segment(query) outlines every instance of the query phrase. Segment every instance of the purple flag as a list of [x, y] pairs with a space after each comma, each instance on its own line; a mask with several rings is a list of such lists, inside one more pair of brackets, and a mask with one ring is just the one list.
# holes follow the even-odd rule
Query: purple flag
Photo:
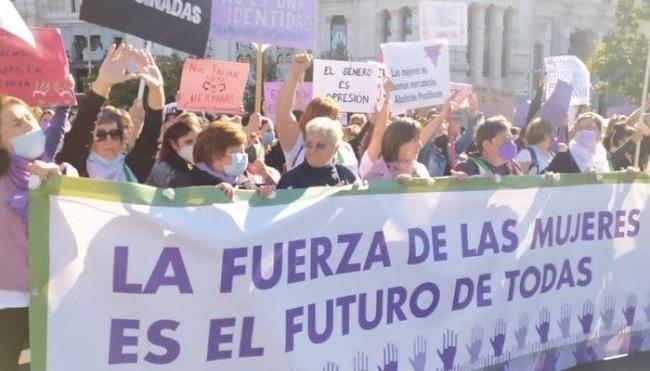
[[551, 123], [555, 127], [560, 127], [568, 113], [571, 100], [573, 88], [570, 84], [565, 82], [562, 80], [558, 80], [557, 84], [553, 92], [547, 101], [541, 107], [536, 116]]
[[[278, 1], [264, 0], [251, 0], [235, 1], [213, 0], [211, 34], [214, 38], [242, 42], [252, 42], [276, 46], [312, 49], [316, 46], [317, 8], [317, 0]], [[336, 36], [343, 42], [347, 35], [339, 31]]]
[[526, 122], [527, 116], [529, 112], [530, 106], [530, 101], [525, 98], [519, 98], [515, 106], [515, 114], [513, 124], [518, 127], [523, 128], [527, 124]]

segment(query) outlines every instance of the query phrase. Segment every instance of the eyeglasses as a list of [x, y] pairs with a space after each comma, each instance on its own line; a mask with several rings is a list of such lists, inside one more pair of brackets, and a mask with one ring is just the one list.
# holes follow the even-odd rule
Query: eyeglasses
[[317, 150], [323, 150], [327, 148], [327, 144], [319, 142], [315, 143], [310, 141], [306, 141], [305, 144], [305, 148], [310, 149], [314, 148]]
[[95, 133], [95, 137], [97, 141], [105, 141], [109, 135], [111, 139], [115, 141], [122, 140], [123, 138], [123, 131], [119, 129], [113, 129], [108, 131], [99, 129]]

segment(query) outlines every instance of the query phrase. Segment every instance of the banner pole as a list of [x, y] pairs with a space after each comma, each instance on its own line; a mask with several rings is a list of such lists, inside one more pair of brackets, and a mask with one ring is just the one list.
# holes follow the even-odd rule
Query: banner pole
[[[643, 93], [641, 100], [641, 107], [640, 116], [641, 124], [643, 124], [643, 116], [647, 110], [646, 103], [649, 87], [650, 73], [650, 32], [648, 38], [648, 48], [646, 68], [645, 73]], [[639, 168], [640, 158], [640, 153], [642, 141], [638, 141], [636, 144], [636, 149], [634, 165], [637, 168]]]
[[256, 51], [256, 70], [255, 101], [255, 112], [259, 114], [261, 111], [262, 92], [263, 76], [263, 56], [264, 52], [268, 45], [262, 44], [258, 44], [254, 43]]

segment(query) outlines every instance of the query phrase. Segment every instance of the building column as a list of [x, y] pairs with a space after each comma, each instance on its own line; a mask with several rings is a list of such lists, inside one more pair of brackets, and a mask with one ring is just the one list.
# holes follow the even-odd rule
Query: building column
[[402, 17], [402, 12], [400, 8], [398, 8], [390, 11], [391, 18], [390, 23], [391, 27], [390, 28], [391, 33], [389, 41], [394, 42], [398, 42], [403, 40]]
[[490, 67], [489, 76], [495, 83], [501, 81], [503, 47], [504, 15], [504, 7], [492, 6], [490, 14], [490, 30], [488, 30], [489, 34], [489, 53]]
[[507, 26], [508, 34], [506, 35], [507, 41], [507, 49], [505, 55], [506, 59], [502, 62], [506, 65], [507, 70], [506, 77], [508, 81], [509, 86], [512, 87], [513, 85], [513, 80], [515, 77], [512, 72], [514, 69], [514, 50], [516, 50], [518, 41], [518, 37], [517, 36], [519, 32], [517, 19], [518, 21], [519, 11], [515, 8], [509, 8], [507, 15]]
[[412, 33], [410, 37], [409, 41], [415, 41], [420, 40], [420, 27], [419, 10], [419, 6], [415, 6], [411, 8], [412, 20]]
[[324, 16], [324, 15], [320, 17], [320, 24], [318, 32], [319, 32], [319, 42], [317, 50], [317, 54], [316, 57], [320, 57], [324, 52], [330, 51], [331, 45], [331, 28], [332, 16]]
[[484, 53], [485, 31], [485, 14], [486, 8], [482, 5], [478, 4], [474, 4], [469, 8], [470, 15], [472, 18], [472, 27], [470, 31], [471, 44], [470, 57], [470, 65], [472, 81], [475, 84], [480, 83], [483, 77], [483, 63]]
[[384, 22], [384, 11], [383, 9], [376, 12], [375, 26], [376, 43], [375, 48], [375, 55], [378, 55], [381, 51], [381, 44], [384, 43], [384, 35], [385, 31]]

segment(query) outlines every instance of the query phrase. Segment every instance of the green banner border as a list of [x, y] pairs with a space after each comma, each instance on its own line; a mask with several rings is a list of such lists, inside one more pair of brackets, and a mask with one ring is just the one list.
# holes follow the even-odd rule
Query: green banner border
[[47, 329], [49, 262], [49, 236], [50, 196], [65, 196], [142, 205], [177, 207], [191, 207], [225, 203], [244, 202], [253, 207], [273, 206], [286, 204], [299, 200], [305, 200], [322, 197], [440, 192], [456, 192], [569, 187], [599, 184], [628, 184], [633, 183], [650, 184], [650, 174], [639, 174], [611, 173], [600, 177], [582, 174], [564, 174], [559, 181], [548, 180], [542, 176], [527, 176], [503, 177], [499, 183], [483, 177], [473, 178], [463, 182], [452, 178], [438, 178], [433, 184], [419, 179], [406, 186], [393, 181], [375, 182], [365, 186], [321, 187], [307, 189], [278, 191], [275, 199], [263, 199], [253, 191], [236, 191], [235, 201], [230, 200], [219, 190], [214, 187], [198, 187], [175, 189], [175, 199], [170, 200], [163, 195], [163, 190], [132, 183], [100, 182], [82, 178], [58, 177], [50, 180], [37, 190], [30, 192], [29, 239], [29, 254], [31, 277], [30, 332], [31, 362], [31, 371], [46, 371], [47, 343]]

